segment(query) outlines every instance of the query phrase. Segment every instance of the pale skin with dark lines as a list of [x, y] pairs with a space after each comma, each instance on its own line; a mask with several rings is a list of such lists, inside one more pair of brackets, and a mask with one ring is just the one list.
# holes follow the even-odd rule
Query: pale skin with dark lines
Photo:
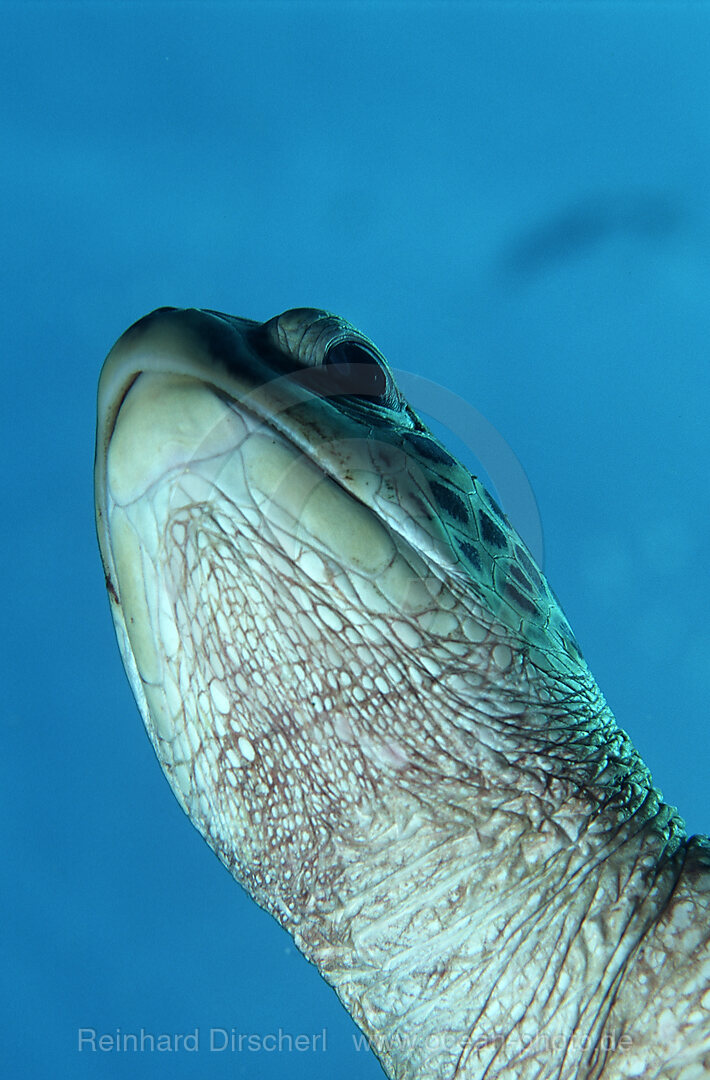
[[410, 1080], [574, 1078], [693, 1080], [710, 1074], [710, 846], [706, 837], [687, 838], [679, 815], [664, 803], [627, 735], [618, 728], [546, 583], [515, 531], [482, 486], [432, 436], [401, 395], [386, 363], [369, 340], [339, 317], [299, 308], [262, 324], [209, 311], [160, 309], [131, 326], [108, 355], [100, 380], [96, 467], [97, 526], [113, 616], [124, 664], [156, 754], [182, 807], [239, 883], [284, 926], [334, 989], [374, 1047], [388, 1076]]

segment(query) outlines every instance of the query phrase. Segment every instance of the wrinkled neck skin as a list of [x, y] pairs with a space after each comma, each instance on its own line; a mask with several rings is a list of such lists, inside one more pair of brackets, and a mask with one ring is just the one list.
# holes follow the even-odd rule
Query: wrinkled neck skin
[[[391, 1077], [428, 1080], [463, 1078], [685, 1077], [683, 1066], [710, 1053], [707, 1018], [700, 999], [708, 987], [710, 857], [705, 841], [686, 841], [681, 820], [662, 801], [629, 738], [618, 729], [586, 666], [534, 650], [490, 618], [455, 578], [427, 578], [436, 602], [428, 638], [424, 621], [382, 619], [373, 598], [357, 625], [338, 589], [350, 587], [322, 567], [300, 600], [298, 566], [290, 592], [304, 607], [289, 623], [289, 640], [271, 643], [268, 624], [258, 624], [251, 654], [242, 652], [242, 673], [257, 686], [257, 700], [242, 699], [237, 729], [247, 731], [252, 749], [245, 761], [226, 721], [219, 736], [217, 777], [196, 753], [195, 777], [209, 775], [206, 810], [173, 779], [182, 804], [237, 879], [278, 919], [341, 997]], [[187, 531], [175, 543], [184, 597], [190, 566], [203, 566], [205, 543]], [[211, 655], [206, 625], [195, 642], [195, 653]], [[216, 663], [226, 666], [232, 653], [222, 640]], [[249, 641], [247, 594], [239, 615]], [[202, 608], [210, 593], [209, 578], [199, 587]], [[218, 539], [210, 571], [219, 577]], [[185, 651], [191, 631], [187, 624], [179, 630]], [[320, 598], [331, 614], [319, 625]], [[203, 747], [214, 735], [209, 722], [202, 733]]]
[[[702, 994], [710, 985], [710, 854], [706, 844], [681, 839], [681, 824], [651, 788], [618, 779], [617, 790], [556, 777], [559, 747], [503, 734], [527, 721], [537, 732], [554, 725], [554, 709], [485, 719], [498, 736], [495, 750], [480, 746], [467, 781], [451, 776], [433, 793], [391, 787], [389, 797], [380, 797], [393, 778], [380, 776], [377, 805], [363, 803], [356, 818], [332, 845], [334, 863], [320, 880], [330, 882], [327, 898], [294, 903], [295, 918], [274, 912], [336, 990], [390, 1075], [397, 1078], [681, 1077], [685, 1066], [710, 1055], [707, 1010], [699, 1007]], [[458, 718], [462, 733], [478, 720], [471, 712]]]
[[[557, 802], [547, 793], [532, 797], [511, 786], [505, 793], [505, 810], [486, 806], [468, 823], [444, 824], [411, 803], [399, 828], [388, 815], [362, 828], [363, 839], [375, 824], [377, 838], [360, 841], [367, 850], [367, 886], [361, 889], [356, 866], [343, 871], [337, 882], [338, 904], [290, 927], [298, 943], [336, 989], [390, 1075], [399, 1078], [578, 1077], [683, 1076], [682, 1067], [710, 1055], [706, 1012], [698, 1011], [702, 993], [709, 986], [708, 931], [710, 900], [709, 851], [681, 846], [668, 858], [663, 812], [657, 822], [618, 824], [614, 814], [599, 813], [593, 825], [584, 826], [579, 797]], [[417, 835], [416, 858], [412, 860], [408, 833]], [[349, 847], [357, 859], [357, 839]], [[703, 957], [705, 978], [697, 972]]]

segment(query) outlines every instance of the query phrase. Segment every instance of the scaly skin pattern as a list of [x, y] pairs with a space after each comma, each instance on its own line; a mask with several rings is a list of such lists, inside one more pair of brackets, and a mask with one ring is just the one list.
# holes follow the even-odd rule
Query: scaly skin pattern
[[686, 838], [682, 820], [663, 801], [627, 735], [617, 727], [553, 595], [518, 535], [483, 487], [438, 443], [402, 397], [384, 360], [369, 340], [340, 318], [312, 309], [293, 310], [263, 324], [204, 311], [160, 309], [125, 332], [106, 360], [100, 384], [96, 474], [98, 532], [120, 650], [149, 735], [174, 792], [195, 825], [242, 886], [281, 923], [333, 987], [369, 1040], [389, 1077], [405, 1080], [588, 1078], [682, 1080], [710, 1075], [710, 846], [705, 838]]

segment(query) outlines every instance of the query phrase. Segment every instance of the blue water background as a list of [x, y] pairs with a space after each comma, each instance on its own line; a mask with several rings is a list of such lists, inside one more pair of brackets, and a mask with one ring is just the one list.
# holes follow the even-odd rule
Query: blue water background
[[[91, 485], [95, 387], [103, 355], [128, 323], [159, 304], [198, 305], [263, 319], [291, 306], [318, 305], [343, 314], [371, 335], [394, 365], [437, 381], [479, 409], [519, 456], [537, 499], [545, 538], [545, 569], [619, 722], [630, 731], [669, 801], [680, 805], [693, 832], [708, 828], [709, 495], [710, 187], [710, 8], [703, 4], [292, 4], [3, 4], [0, 48], [2, 257], [3, 668], [2, 753], [2, 1069], [5, 1077], [321, 1078], [381, 1075], [375, 1059], [353, 1049], [354, 1028], [331, 992], [274, 923], [236, 886], [183, 815], [159, 772], [119, 663], [94, 535]], [[76, 1050], [79, 1028], [176, 1033], [201, 1029], [200, 1052], [120, 1054]], [[327, 1032], [326, 1052], [208, 1053], [210, 1026], [253, 1034]]]

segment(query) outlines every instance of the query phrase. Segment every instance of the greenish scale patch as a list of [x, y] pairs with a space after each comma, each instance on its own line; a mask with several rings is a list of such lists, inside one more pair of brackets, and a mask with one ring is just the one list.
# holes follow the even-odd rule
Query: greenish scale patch
[[[534, 646], [547, 651], [552, 647], [556, 653], [561, 647], [567, 655], [576, 660], [581, 659], [581, 653], [559, 604], [523, 543], [498, 504], [482, 484], [457, 462], [447, 469], [449, 483], [444, 485], [440, 469], [434, 466], [434, 454], [429, 454], [432, 465], [429, 486], [441, 516], [475, 586], [481, 591], [492, 614]], [[467, 514], [463, 514], [460, 505], [463, 494], [452, 500], [454, 484], [460, 494], [466, 492]]]
[[491, 546], [503, 551], [507, 546], [507, 540], [503, 531], [484, 510], [479, 510], [478, 515], [481, 528], [481, 534], [485, 542]]
[[457, 466], [458, 462], [441, 446], [431, 438], [412, 432], [407, 435], [407, 443], [411, 449], [431, 461], [450, 466]]
[[481, 561], [478, 549], [475, 545], [466, 540], [457, 539], [457, 544], [459, 549], [472, 568], [478, 572], [481, 572]]
[[502, 510], [499, 505], [487, 489], [482, 488], [486, 500], [493, 511], [500, 521], [502, 521], [505, 525], [509, 527], [509, 522], [507, 517]]
[[509, 575], [514, 579], [516, 585], [524, 591], [528, 596], [533, 595], [533, 586], [531, 582], [519, 566], [515, 564], [511, 564], [508, 568]]
[[521, 543], [515, 544], [515, 554], [519, 563], [533, 584], [538, 589], [546, 589], [546, 584], [531, 557]]
[[463, 499], [449, 487], [435, 480], [430, 480], [430, 486], [431, 490], [439, 506], [443, 509], [453, 518], [459, 522], [466, 522], [469, 516], [467, 507]]
[[[402, 470], [428, 488], [428, 499], [421, 497], [413, 489], [407, 492], [408, 505], [421, 523], [438, 521], [452, 554], [472, 584], [473, 591], [495, 618], [521, 638], [523, 645], [538, 650], [539, 654], [554, 653], [558, 667], [561, 661], [578, 673], [581, 654], [558, 602], [522, 541], [497, 502], [480, 481], [446, 451], [404, 399], [400, 397], [398, 406], [373, 408], [369, 403], [366, 410], [369, 422], [377, 414], [377, 437], [400, 449], [409, 463]], [[329, 402], [342, 414], [363, 415], [363, 402], [343, 396]], [[396, 467], [392, 474], [395, 478], [401, 471]]]
[[533, 618], [539, 618], [539, 612], [536, 606], [526, 597], [509, 581], [505, 585], [505, 595], [521, 612], [526, 613]]

